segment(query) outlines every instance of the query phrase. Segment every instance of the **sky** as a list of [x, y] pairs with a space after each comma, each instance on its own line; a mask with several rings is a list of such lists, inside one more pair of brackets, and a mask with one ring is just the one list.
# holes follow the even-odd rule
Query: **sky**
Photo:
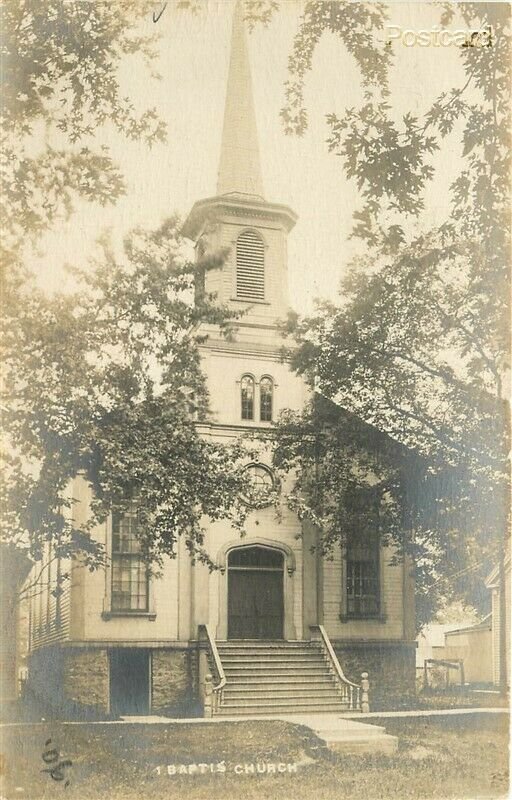
[[[64, 264], [84, 267], [93, 253], [96, 239], [107, 228], [118, 242], [136, 224], [155, 228], [163, 218], [177, 212], [184, 219], [195, 201], [215, 194], [227, 77], [232, 8], [231, 0], [212, 1], [197, 16], [181, 9], [171, 0], [155, 26], [150, 15], [141, 27], [146, 32], [160, 34], [158, 69], [162, 80], [152, 80], [139, 57], [127, 58], [121, 69], [121, 84], [140, 110], [155, 104], [168, 127], [168, 143], [153, 146], [128, 141], [108, 125], [94, 134], [99, 144], [108, 144], [127, 181], [128, 193], [113, 207], [104, 208], [92, 203], [80, 202], [70, 221], [59, 221], [54, 231], [45, 237], [32, 261], [40, 282], [51, 290], [63, 285]], [[267, 28], [258, 27], [248, 38], [266, 200], [290, 205], [300, 217], [289, 239], [290, 305], [302, 313], [311, 310], [313, 298], [334, 298], [345, 270], [358, 245], [350, 237], [353, 211], [362, 203], [356, 185], [345, 178], [340, 157], [328, 152], [326, 115], [359, 104], [362, 98], [359, 72], [339, 38], [325, 32], [317, 48], [311, 73], [306, 78], [306, 102], [310, 124], [302, 138], [285, 135], [278, 112], [284, 104], [284, 83], [287, 77], [287, 61], [300, 17], [302, 1], [283, 0]], [[391, 73], [391, 100], [394, 114], [423, 114], [441, 92], [464, 83], [458, 47], [407, 46], [400, 40], [394, 45], [395, 63]], [[457, 130], [445, 142], [442, 153], [434, 158], [438, 175], [426, 193], [426, 210], [417, 224], [424, 228], [443, 220], [448, 206], [447, 189], [460, 164]], [[431, 3], [390, 3], [389, 24], [408, 30], [432, 29], [439, 21], [440, 9]], [[450, 31], [465, 27], [454, 21], [449, 27]], [[157, 12], [163, 4], [155, 2]]]

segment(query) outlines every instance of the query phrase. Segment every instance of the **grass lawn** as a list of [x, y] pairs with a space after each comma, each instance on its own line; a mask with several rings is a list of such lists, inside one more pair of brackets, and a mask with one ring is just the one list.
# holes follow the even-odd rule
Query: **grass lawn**
[[[236, 800], [242, 797], [253, 800], [360, 800], [414, 798], [418, 800], [449, 798], [505, 797], [507, 793], [508, 736], [506, 715], [475, 715], [458, 717], [404, 718], [382, 720], [388, 732], [400, 736], [400, 750], [394, 757], [336, 755], [326, 751], [308, 729], [282, 722], [259, 721], [234, 723], [163, 725], [66, 725], [54, 722], [45, 724], [2, 728], [4, 786], [1, 798], [28, 800], [133, 800], [143, 798], [154, 800]], [[62, 768], [69, 783], [54, 780], [42, 768], [51, 768], [42, 759], [45, 743], [51, 737], [51, 746], [59, 751], [60, 760], [72, 759], [72, 767]], [[245, 764], [284, 765], [285, 772], [263, 773], [245, 774]], [[178, 773], [180, 765], [203, 764], [190, 774], [167, 774], [167, 764]], [[217, 772], [219, 762], [226, 770]]]

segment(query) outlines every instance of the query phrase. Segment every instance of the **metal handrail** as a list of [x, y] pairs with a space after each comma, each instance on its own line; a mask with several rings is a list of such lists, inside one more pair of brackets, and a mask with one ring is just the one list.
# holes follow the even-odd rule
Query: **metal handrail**
[[320, 639], [323, 646], [324, 652], [330, 662], [340, 689], [343, 702], [347, 705], [350, 710], [361, 710], [361, 686], [352, 682], [345, 676], [329, 638], [327, 633], [323, 625], [310, 626], [312, 630], [318, 630], [320, 634]]
[[209, 625], [205, 624], [199, 626], [199, 630], [204, 629], [208, 643], [209, 650], [212, 656], [219, 683], [216, 685], [212, 686], [213, 707], [213, 711], [216, 711], [219, 707], [222, 700], [223, 690], [227, 682], [224, 670], [215, 640]]
[[330, 657], [330, 659], [339, 677], [343, 682], [356, 688], [360, 688], [359, 685], [352, 682], [345, 676], [338, 659], [323, 625], [318, 625], [324, 643]]

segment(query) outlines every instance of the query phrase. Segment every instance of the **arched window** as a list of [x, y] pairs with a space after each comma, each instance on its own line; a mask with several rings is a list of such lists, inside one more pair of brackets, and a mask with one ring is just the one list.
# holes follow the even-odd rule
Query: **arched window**
[[241, 416], [243, 420], [254, 420], [254, 394], [255, 396], [254, 379], [249, 375], [244, 375], [241, 380]]
[[248, 230], [240, 234], [237, 241], [236, 250], [236, 298], [242, 300], [251, 301], [264, 299], [264, 244], [260, 235], [256, 231]]
[[268, 422], [272, 421], [273, 405], [273, 382], [271, 378], [265, 375], [260, 382], [260, 420], [263, 421]]

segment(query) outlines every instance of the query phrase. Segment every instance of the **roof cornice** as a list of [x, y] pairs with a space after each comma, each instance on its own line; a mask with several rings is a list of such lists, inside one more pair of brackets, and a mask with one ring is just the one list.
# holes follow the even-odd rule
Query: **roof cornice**
[[225, 214], [241, 217], [247, 217], [271, 220], [279, 223], [289, 232], [294, 226], [298, 218], [295, 212], [288, 206], [269, 202], [237, 193], [227, 195], [220, 195], [197, 201], [192, 208], [182, 228], [183, 235], [194, 241], [198, 238], [206, 221], [210, 218]]

